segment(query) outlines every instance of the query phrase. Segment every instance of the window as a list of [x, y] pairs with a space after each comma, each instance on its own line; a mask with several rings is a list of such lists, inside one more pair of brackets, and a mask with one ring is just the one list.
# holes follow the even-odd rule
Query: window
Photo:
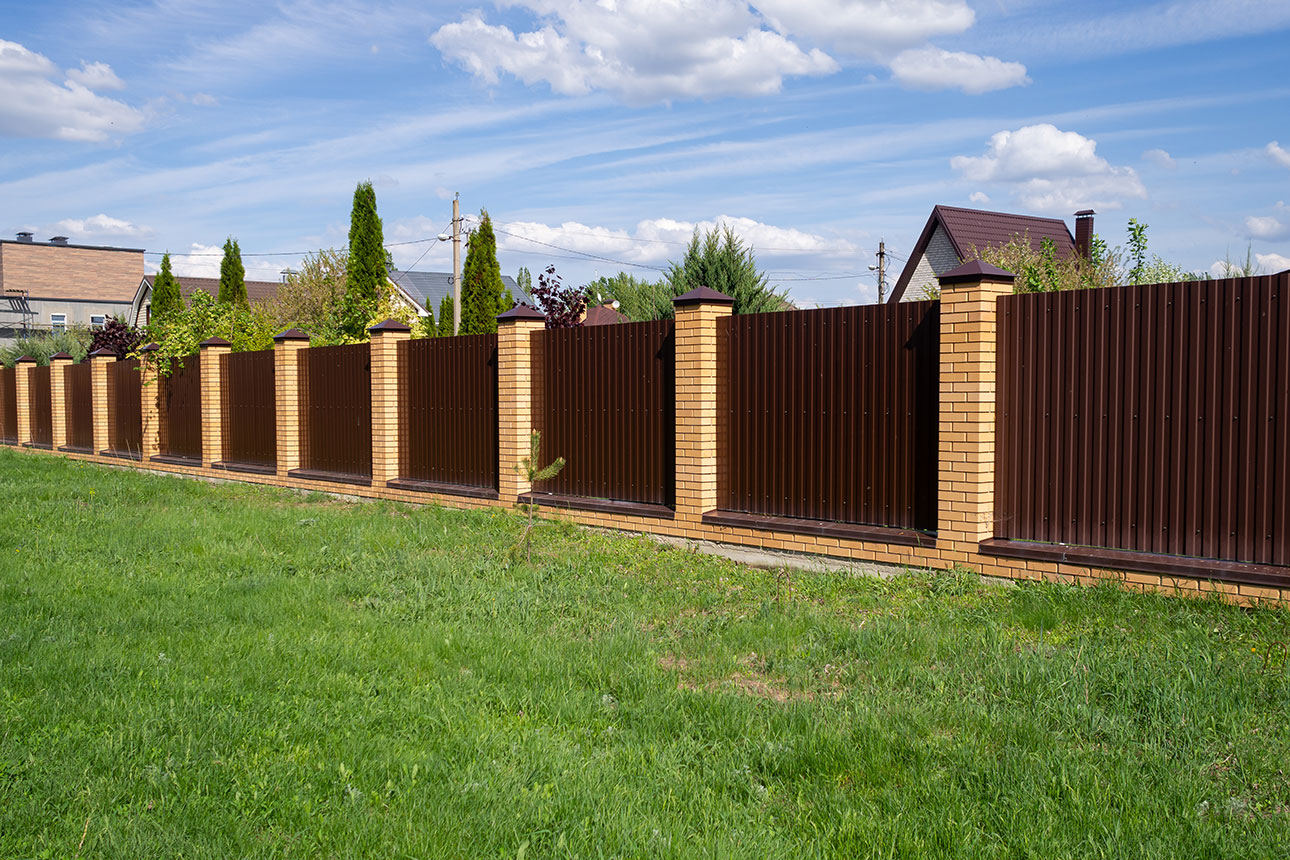
[[105, 315], [91, 315], [90, 322], [91, 328], [96, 329], [102, 329], [105, 323]]
[[66, 331], [66, 313], [58, 313], [50, 315], [51, 331], [55, 333], [61, 333]]

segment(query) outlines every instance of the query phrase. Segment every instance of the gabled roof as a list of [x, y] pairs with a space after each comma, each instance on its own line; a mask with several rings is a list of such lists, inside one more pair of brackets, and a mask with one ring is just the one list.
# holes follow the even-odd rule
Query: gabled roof
[[[219, 278], [185, 277], [176, 276], [182, 298], [186, 301], [198, 290], [202, 290], [213, 296], [219, 296]], [[274, 281], [270, 282], [245, 280], [248, 301], [254, 304], [276, 298], [280, 282]], [[144, 276], [140, 291], [145, 288], [151, 290], [155, 275]]]
[[592, 306], [586, 310], [583, 325], [588, 326], [616, 324], [629, 322], [628, 318], [609, 304]]
[[1027, 236], [1033, 249], [1037, 252], [1046, 238], [1054, 241], [1058, 257], [1067, 257], [1077, 252], [1074, 238], [1063, 219], [995, 212], [936, 204], [899, 277], [889, 300], [895, 302], [900, 301], [938, 225], [941, 226], [960, 260], [970, 260], [974, 247], [978, 251], [1007, 244], [1015, 236]]
[[[390, 271], [387, 277], [421, 308], [426, 308], [437, 314], [443, 297], [450, 295], [452, 290], [452, 274], [444, 272], [405, 271]], [[532, 304], [531, 298], [519, 288], [514, 279], [509, 276], [502, 276], [503, 283], [516, 301]]]

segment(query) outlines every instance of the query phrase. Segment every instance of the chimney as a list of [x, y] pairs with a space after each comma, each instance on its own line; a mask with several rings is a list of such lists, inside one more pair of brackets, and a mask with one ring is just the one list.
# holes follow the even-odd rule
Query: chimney
[[68, 245], [68, 236], [54, 236], [49, 240], [50, 244], [59, 245]]
[[30, 232], [23, 231], [17, 233], [17, 242], [30, 243], [33, 241], [33, 234]]
[[1075, 212], [1075, 246], [1077, 254], [1086, 261], [1091, 260], [1090, 254], [1092, 246], [1094, 210], [1089, 209]]

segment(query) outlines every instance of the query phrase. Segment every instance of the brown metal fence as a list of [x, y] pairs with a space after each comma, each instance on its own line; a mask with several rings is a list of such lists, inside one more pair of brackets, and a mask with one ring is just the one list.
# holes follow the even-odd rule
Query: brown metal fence
[[1099, 290], [1003, 297], [1000, 301], [996, 479], [997, 537], [1273, 565], [1290, 565], [1290, 273], [1256, 278], [1124, 287]]
[[138, 359], [125, 359], [107, 364], [108, 403], [109, 409], [108, 435], [109, 451], [116, 454], [133, 457], [141, 457], [142, 445], [142, 399], [141, 378]]
[[223, 462], [270, 469], [276, 466], [276, 399], [274, 350], [259, 351], [220, 355]]
[[547, 330], [536, 334], [535, 346], [541, 368], [539, 418], [544, 464], [561, 455], [568, 463], [555, 478], [537, 488], [540, 492], [663, 506], [674, 505], [675, 438], [673, 321], [661, 321]]
[[324, 475], [371, 479], [371, 372], [369, 343], [304, 349], [299, 352], [299, 366], [301, 401], [301, 454], [303, 470]]
[[201, 386], [201, 355], [190, 355], [181, 359], [171, 359], [169, 374], [161, 378], [164, 418], [159, 427], [159, 450], [165, 456], [201, 462], [202, 457]]
[[725, 321], [719, 334], [726, 354], [729, 382], [720, 507], [724, 510], [781, 517], [931, 531], [936, 529], [939, 359], [939, 305], [935, 302], [906, 303], [734, 316]]
[[48, 365], [28, 368], [29, 380], [29, 404], [31, 436], [31, 443], [37, 446], [52, 447], [52, 390], [51, 369]]
[[497, 338], [496, 334], [408, 340], [398, 344], [400, 447], [400, 476], [401, 480], [495, 490], [497, 486], [498, 440], [497, 415]]
[[87, 362], [69, 365], [64, 368], [64, 396], [67, 427], [67, 448], [81, 452], [92, 452], [93, 445], [92, 396], [92, 382], [91, 365]]
[[18, 440], [18, 428], [16, 377], [16, 368], [3, 366], [0, 370], [0, 442], [7, 444], [16, 445]]

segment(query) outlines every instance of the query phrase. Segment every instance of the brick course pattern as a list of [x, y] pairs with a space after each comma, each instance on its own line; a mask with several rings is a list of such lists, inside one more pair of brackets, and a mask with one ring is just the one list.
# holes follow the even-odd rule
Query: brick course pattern
[[6, 241], [0, 244], [0, 275], [5, 289], [26, 290], [32, 299], [58, 299], [127, 302], [132, 300], [143, 278], [144, 270], [143, 250], [101, 249]]
[[[867, 540], [817, 536], [703, 523], [701, 514], [715, 507], [721, 464], [718, 459], [723, 371], [718, 348], [718, 320], [730, 312], [729, 304], [692, 304], [678, 308], [676, 333], [677, 479], [675, 519], [587, 510], [542, 510], [544, 516], [591, 526], [912, 567], [942, 569], [965, 564], [986, 575], [1087, 585], [1110, 580], [1129, 590], [1185, 595], [1215, 594], [1232, 603], [1290, 605], [1290, 588], [1277, 588], [1048, 562], [995, 557], [979, 553], [978, 542], [992, 536], [995, 356], [994, 335], [996, 299], [1011, 290], [1006, 280], [986, 278], [942, 285], [942, 352], [938, 536], [934, 546], [907, 546]], [[372, 352], [374, 479], [370, 487], [286, 477], [299, 461], [297, 351], [308, 344], [300, 339], [277, 342], [278, 474], [265, 475], [214, 470], [207, 461], [200, 468], [153, 461], [142, 467], [155, 471], [413, 503], [431, 503], [461, 508], [510, 507], [528, 488], [514, 468], [528, 453], [529, 434], [534, 420], [532, 363], [533, 335], [544, 328], [541, 319], [500, 320], [498, 342], [499, 386], [499, 499], [492, 499], [390, 488], [376, 478], [398, 464], [395, 345], [402, 337], [396, 332], [374, 333]], [[96, 451], [106, 447], [106, 369], [103, 356], [92, 359]], [[212, 416], [210, 401], [219, 401], [219, 388], [203, 378], [204, 416]], [[65, 454], [71, 458], [122, 466], [124, 461], [92, 455]], [[220, 363], [202, 361], [203, 372]]]

